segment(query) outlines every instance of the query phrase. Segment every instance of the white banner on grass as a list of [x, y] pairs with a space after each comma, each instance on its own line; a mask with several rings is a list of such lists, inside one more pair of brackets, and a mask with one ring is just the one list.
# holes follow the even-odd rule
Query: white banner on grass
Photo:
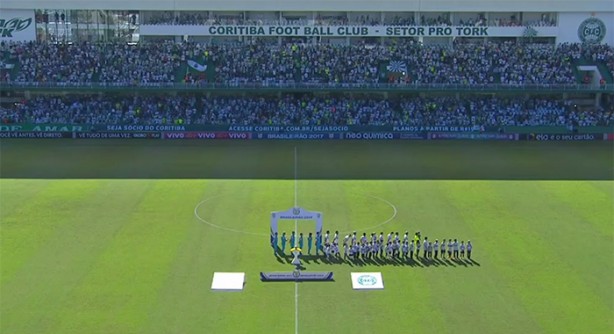
[[361, 290], [366, 289], [366, 290], [371, 289], [384, 289], [384, 286], [382, 276], [380, 272], [367, 273], [365, 272], [357, 272], [359, 273], [351, 272], [352, 285], [353, 289]]

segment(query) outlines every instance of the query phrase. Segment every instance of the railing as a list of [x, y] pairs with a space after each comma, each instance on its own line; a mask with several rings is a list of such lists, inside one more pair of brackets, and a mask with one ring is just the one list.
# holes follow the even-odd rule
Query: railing
[[614, 84], [599, 85], [587, 84], [527, 84], [523, 85], [513, 84], [428, 84], [412, 83], [408, 84], [400, 83], [276, 83], [272, 82], [252, 83], [128, 83], [74, 83], [64, 82], [60, 83], [48, 82], [44, 83], [36, 82], [1, 82], [0, 89], [39, 90], [43, 89], [50, 90], [79, 90], [83, 89], [106, 90], [199, 90], [207, 91], [216, 90], [269, 90], [274, 91], [278, 90], [299, 91], [311, 90], [320, 91], [380, 91], [384, 92], [423, 91], [449, 91], [486, 92], [529, 92], [533, 91], [546, 92], [601, 92], [614, 93]]

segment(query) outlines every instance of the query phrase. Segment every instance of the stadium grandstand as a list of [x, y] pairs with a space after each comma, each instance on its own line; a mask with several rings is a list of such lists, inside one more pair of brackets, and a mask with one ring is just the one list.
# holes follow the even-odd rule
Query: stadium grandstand
[[70, 124], [271, 125], [406, 126], [458, 127], [482, 131], [490, 128], [553, 126], [559, 131], [575, 131], [584, 127], [606, 127], [614, 125], [613, 99], [614, 55], [614, 12], [609, 1], [413, 1], [352, 2], [352, 10], [348, 12], [348, 1], [202, 1], [182, 0], [125, 2], [114, 0], [96, 3], [79, 1], [4, 1], [0, 6], [0, 85], [2, 92], [0, 115], [3, 124], [59, 123]]

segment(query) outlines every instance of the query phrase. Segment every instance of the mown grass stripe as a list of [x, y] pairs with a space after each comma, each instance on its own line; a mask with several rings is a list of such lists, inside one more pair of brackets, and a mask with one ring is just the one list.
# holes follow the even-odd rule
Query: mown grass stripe
[[141, 202], [132, 209], [132, 213], [125, 216], [125, 223], [98, 258], [95, 264], [57, 312], [58, 324], [53, 331], [66, 332], [78, 328], [83, 332], [93, 333], [102, 332], [137, 332], [145, 325], [152, 303], [156, 300], [159, 289], [170, 274], [168, 270], [174, 259], [178, 248], [186, 237], [191, 221], [177, 217], [190, 217], [191, 204], [184, 201], [185, 196], [190, 198], [199, 193], [200, 189], [188, 186], [190, 182], [171, 180], [167, 181], [154, 181]]
[[[483, 206], [484, 210], [460, 210], [467, 221], [473, 221], [477, 227], [489, 230], [499, 245], [499, 252], [504, 252], [504, 257], [492, 262], [506, 282], [501, 284], [511, 286], [522, 301], [525, 308], [534, 316], [545, 331], [600, 332], [612, 326], [611, 314], [596, 295], [584, 285], [582, 280], [572, 268], [558, 258], [558, 249], [554, 250], [542, 241], [549, 236], [542, 235], [532, 227], [532, 220], [527, 217], [521, 208], [511, 206], [509, 199], [503, 195], [499, 188], [511, 184], [484, 183], [473, 183], [470, 190], [469, 187], [450, 187], [449, 196], [462, 208], [478, 204]], [[560, 315], [553, 318], [553, 314]], [[518, 195], [522, 195], [521, 190]]]
[[60, 231], [64, 225], [81, 221], [82, 217], [75, 214], [75, 210], [81, 209], [100, 188], [103, 182], [93, 181], [75, 181], [59, 181], [45, 182], [41, 191], [36, 192], [34, 197], [26, 197], [28, 193], [23, 194], [17, 193], [10, 195], [19, 198], [21, 204], [17, 206], [7, 215], [2, 214], [0, 226], [0, 242], [2, 249], [0, 272], [0, 286], [11, 279], [20, 268], [27, 263], [28, 259], [36, 254], [41, 246], [50, 238]]

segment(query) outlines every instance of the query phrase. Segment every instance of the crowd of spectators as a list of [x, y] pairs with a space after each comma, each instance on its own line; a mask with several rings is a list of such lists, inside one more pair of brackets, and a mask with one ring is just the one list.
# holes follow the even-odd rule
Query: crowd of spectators
[[254, 125], [382, 125], [491, 127], [510, 126], [577, 126], [614, 125], [614, 109], [581, 110], [567, 102], [547, 98], [495, 97], [472, 96], [458, 97], [409, 97], [389, 99], [378, 97], [355, 97], [335, 96], [327, 97], [305, 94], [276, 97], [235, 97], [192, 95], [101, 96], [97, 95], [57, 96], [38, 96], [6, 108], [0, 108], [0, 120], [4, 123], [63, 123], [86, 124], [171, 124]]
[[58, 83], [67, 83], [71, 84], [82, 83], [103, 82], [119, 84], [174, 82], [176, 70], [180, 64], [178, 56], [181, 51], [182, 46], [174, 43], [145, 43], [137, 45], [117, 44], [92, 44], [88, 43], [72, 44], [56, 44], [32, 42], [6, 43], [0, 47], [7, 50], [18, 60], [19, 70], [13, 80], [17, 82]]
[[[357, 43], [352, 45], [287, 43], [279, 45], [260, 43], [211, 44], [160, 42], [134, 45], [118, 44], [55, 44], [32, 42], [2, 42], [0, 52], [10, 53], [19, 66], [12, 78], [4, 74], [2, 81], [73, 84], [97, 82], [119, 85], [129, 85], [182, 82], [184, 75], [179, 69], [185, 69], [187, 60], [196, 59], [215, 67], [215, 76], [206, 78], [208, 82], [231, 84], [255, 83], [260, 84], [298, 83], [345, 84], [370, 84], [384, 82], [419, 84], [459, 84], [463, 85], [490, 84], [520, 85], [531, 84], [576, 84], [572, 62], [582, 57], [605, 64], [614, 70], [614, 50], [608, 46], [585, 47], [578, 44], [564, 44], [557, 46], [546, 44], [525, 44], [510, 42], [489, 42], [477, 43], [457, 42], [452, 45], [423, 45], [411, 40], [378, 44]], [[403, 63], [408, 71], [391, 76], [385, 65], [392, 61]]]

